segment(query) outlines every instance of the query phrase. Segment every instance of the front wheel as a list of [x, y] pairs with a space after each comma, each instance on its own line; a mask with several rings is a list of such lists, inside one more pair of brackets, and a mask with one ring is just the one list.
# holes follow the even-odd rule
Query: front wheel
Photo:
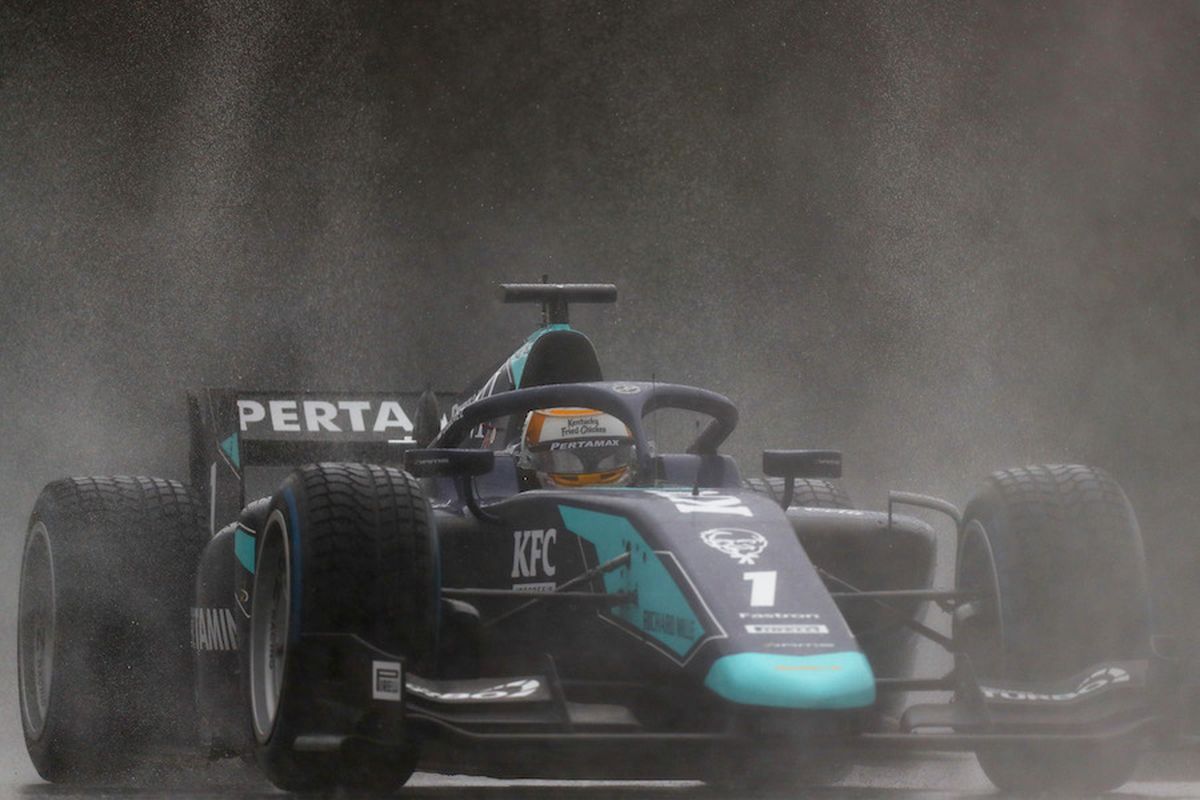
[[296, 470], [273, 497], [258, 542], [249, 634], [249, 698], [257, 761], [273, 784], [285, 790], [306, 791], [343, 787], [385, 792], [402, 786], [415, 770], [420, 742], [411, 734], [385, 745], [352, 735], [337, 752], [298, 752], [294, 745], [299, 735], [328, 732], [319, 685], [337, 677], [337, 666], [298, 658], [302, 638], [309, 633], [353, 634], [385, 651], [403, 656], [409, 667], [420, 669], [436, 652], [438, 592], [436, 538], [425, 499], [415, 479], [400, 470], [360, 464], [318, 464]]
[[[1058, 681], [1102, 662], [1145, 659], [1149, 654], [1151, 628], [1146, 564], [1140, 532], [1130, 504], [1118, 484], [1104, 472], [1080, 465], [1026, 467], [993, 473], [965, 510], [957, 561], [956, 586], [979, 597], [955, 616], [954, 639], [978, 676], [994, 679], [1039, 682]], [[1137, 750], [1127, 742], [1070, 742], [1061, 744], [1009, 745], [979, 749], [976, 756], [985, 774], [1000, 789], [1024, 796], [1037, 793], [1096, 794], [1124, 784], [1137, 766]]]

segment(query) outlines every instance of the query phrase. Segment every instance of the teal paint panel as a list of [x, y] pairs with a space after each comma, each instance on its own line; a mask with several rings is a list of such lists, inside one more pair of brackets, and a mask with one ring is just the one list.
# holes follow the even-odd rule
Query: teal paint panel
[[572, 330], [569, 324], [556, 323], [539, 328], [526, 341], [509, 359], [509, 366], [513, 381], [514, 388], [521, 388], [521, 380], [523, 376], [523, 371], [533, 344], [547, 332], [559, 330]]
[[660, 559], [628, 520], [621, 516], [560, 505], [559, 512], [567, 529], [595, 546], [600, 563], [612, 560], [628, 550], [630, 554], [629, 564], [602, 576], [607, 593], [636, 591], [637, 603], [620, 606], [611, 611], [611, 615], [641, 631], [681, 657], [687, 654], [706, 634], [703, 626], [692, 610], [686, 597]]
[[875, 677], [865, 657], [860, 652], [839, 652], [804, 656], [746, 653], [723, 656], [714, 662], [705, 680], [705, 685], [721, 697], [740, 704], [782, 708], [824, 710], [852, 709], [869, 707], [875, 703]]
[[235, 468], [240, 469], [240, 458], [239, 439], [238, 434], [235, 433], [220, 443], [220, 447], [230, 459]]
[[255, 538], [241, 528], [236, 528], [234, 536], [234, 550], [236, 558], [242, 565], [247, 570], [251, 573], [255, 573], [255, 550], [256, 542]]

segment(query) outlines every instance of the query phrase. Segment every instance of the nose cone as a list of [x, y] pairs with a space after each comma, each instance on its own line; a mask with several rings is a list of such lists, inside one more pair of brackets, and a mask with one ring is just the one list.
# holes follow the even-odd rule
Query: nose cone
[[840, 652], [803, 656], [780, 655], [759, 653], [741, 653], [724, 656], [714, 662], [705, 680], [705, 685], [723, 698], [740, 704], [781, 708], [825, 710], [855, 709], [872, 706], [875, 701], [875, 679], [867, 659], [859, 652]]

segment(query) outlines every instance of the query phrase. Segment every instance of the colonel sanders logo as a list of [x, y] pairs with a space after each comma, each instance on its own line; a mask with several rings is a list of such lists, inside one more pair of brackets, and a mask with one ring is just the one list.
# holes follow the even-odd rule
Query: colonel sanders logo
[[752, 566], [768, 544], [767, 538], [752, 530], [732, 528], [708, 529], [700, 534], [705, 544], [731, 557], [740, 564]]

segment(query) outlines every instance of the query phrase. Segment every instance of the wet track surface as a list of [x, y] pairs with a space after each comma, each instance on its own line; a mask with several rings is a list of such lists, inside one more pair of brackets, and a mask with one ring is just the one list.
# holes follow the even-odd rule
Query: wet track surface
[[[846, 781], [834, 786], [799, 788], [793, 791], [776, 793], [771, 797], [802, 797], [817, 800], [898, 800], [997, 797], [969, 756], [954, 755], [878, 763], [857, 767]], [[526, 798], [530, 800], [607, 800], [611, 798], [657, 800], [673, 800], [684, 798], [733, 798], [747, 795], [688, 782], [567, 782], [533, 781], [504, 782], [463, 776], [443, 776], [419, 773], [401, 795], [405, 798], [495, 800]], [[210, 798], [263, 798], [283, 796], [270, 787], [225, 766], [141, 788], [67, 788], [34, 782], [30, 767], [7, 772], [8, 785], [0, 788], [4, 797], [64, 800], [107, 798], [178, 798], [184, 800], [206, 800]], [[1135, 781], [1105, 798], [1200, 798], [1200, 758], [1178, 755], [1149, 759]]]

